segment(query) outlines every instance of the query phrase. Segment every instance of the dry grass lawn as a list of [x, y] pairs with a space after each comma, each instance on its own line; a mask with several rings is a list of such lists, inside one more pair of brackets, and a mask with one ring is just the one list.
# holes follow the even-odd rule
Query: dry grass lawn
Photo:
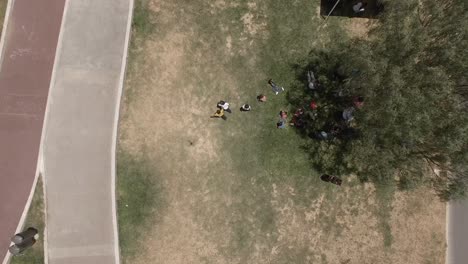
[[[275, 126], [277, 111], [289, 108], [283, 95], [274, 96], [265, 83], [270, 76], [286, 86], [294, 77], [291, 65], [314, 46], [326, 46], [343, 33], [349, 19], [331, 19], [326, 26], [318, 26], [321, 22], [317, 15], [317, 4], [309, 1], [255, 1], [153, 0], [139, 2], [135, 15], [133, 41], [120, 126], [119, 169], [120, 191], [119, 206], [123, 256], [125, 263], [139, 264], [236, 263], [268, 263], [411, 264], [444, 263], [445, 245], [445, 206], [427, 189], [419, 189], [409, 193], [391, 192], [390, 197], [380, 195], [373, 185], [360, 183], [353, 177], [347, 177], [341, 189], [321, 182], [317, 173], [310, 168], [308, 158], [299, 148], [304, 142], [292, 129], [277, 130]], [[210, 119], [217, 102], [222, 99], [231, 102], [233, 110], [227, 121]], [[253, 112], [241, 114], [237, 109], [245, 102], [252, 104]], [[264, 104], [255, 103], [255, 96], [260, 93], [268, 94], [268, 101]], [[145, 239], [143, 243], [137, 241], [141, 236], [131, 234], [143, 234]]]

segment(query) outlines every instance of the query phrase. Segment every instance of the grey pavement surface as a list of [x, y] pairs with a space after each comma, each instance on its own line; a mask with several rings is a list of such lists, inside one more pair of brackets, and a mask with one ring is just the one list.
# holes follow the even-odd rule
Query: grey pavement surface
[[447, 264], [468, 264], [468, 200], [463, 201], [455, 202], [449, 202], [447, 215], [448, 213], [447, 244], [448, 248], [447, 252], [446, 261]]
[[128, 20], [131, 16], [132, 0], [70, 0], [66, 3], [64, 19], [49, 98], [43, 151], [43, 171], [45, 180], [47, 233], [46, 240], [46, 256], [49, 264], [110, 264], [119, 263], [118, 244], [115, 221], [115, 200], [113, 196], [113, 150], [116, 115], [120, 101], [121, 73], [126, 45], [126, 41]]

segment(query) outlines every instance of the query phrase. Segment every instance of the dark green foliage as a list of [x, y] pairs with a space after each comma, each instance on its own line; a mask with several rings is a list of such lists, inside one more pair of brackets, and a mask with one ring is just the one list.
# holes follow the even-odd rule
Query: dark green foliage
[[[397, 182], [399, 187], [406, 189], [414, 187], [422, 183], [431, 183], [439, 194], [445, 200], [464, 196], [468, 182], [467, 176], [468, 122], [466, 107], [466, 95], [463, 83], [467, 69], [467, 46], [466, 35], [468, 19], [463, 1], [445, 1], [427, 0], [421, 1], [388, 1], [379, 24], [371, 33], [369, 41], [356, 40], [347, 45], [312, 51], [308, 58], [296, 66], [297, 74], [296, 90], [290, 94], [290, 100], [295, 106], [302, 107], [315, 99], [319, 105], [316, 118], [309, 118], [311, 110], [307, 111], [305, 117], [307, 121], [305, 128], [299, 130], [303, 135], [313, 138], [307, 147], [317, 168], [324, 172], [339, 174], [356, 173], [363, 180], [369, 180], [382, 184]], [[344, 108], [352, 106], [352, 96], [365, 96], [365, 106], [355, 112], [355, 120], [349, 125], [355, 133], [353, 137], [346, 137], [340, 132], [333, 140], [319, 141], [315, 138], [318, 131], [331, 131], [333, 127], [347, 127], [339, 117]], [[315, 96], [305, 88], [305, 73], [312, 68], [324, 88]]]

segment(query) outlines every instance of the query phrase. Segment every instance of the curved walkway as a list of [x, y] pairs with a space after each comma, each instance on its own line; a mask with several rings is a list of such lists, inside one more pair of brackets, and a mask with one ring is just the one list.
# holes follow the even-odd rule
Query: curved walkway
[[37, 173], [37, 164], [45, 110], [56, 48], [65, 0], [10, 0], [3, 32], [0, 59], [0, 201], [0, 262], [9, 260], [6, 256], [10, 239], [21, 225], [30, 202], [30, 194], [33, 189]]
[[119, 263], [119, 258], [114, 186], [115, 180], [115, 144], [117, 123], [133, 2], [132, 0], [67, 0], [50, 93], [43, 150], [43, 171], [45, 183], [47, 237], [46, 238], [46, 257], [49, 264], [109, 264]]

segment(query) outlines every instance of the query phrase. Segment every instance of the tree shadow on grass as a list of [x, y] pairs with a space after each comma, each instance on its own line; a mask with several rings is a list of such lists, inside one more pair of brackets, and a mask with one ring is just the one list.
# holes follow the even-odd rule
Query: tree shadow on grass
[[[295, 73], [295, 81], [287, 95], [287, 99], [293, 106], [304, 111], [300, 116], [300, 121], [295, 130], [300, 136], [307, 140], [307, 144], [303, 145], [300, 149], [308, 153], [311, 161], [312, 167], [320, 173], [346, 175], [356, 171], [348, 164], [346, 155], [349, 151], [349, 147], [353, 140], [359, 140], [359, 129], [345, 121], [342, 116], [343, 110], [353, 105], [353, 95], [360, 93], [359, 89], [351, 84], [352, 79], [358, 77], [358, 70], [351, 70], [341, 63], [338, 55], [333, 50], [327, 51], [312, 51], [306, 59], [291, 66]], [[315, 79], [313, 89], [310, 89], [310, 73], [313, 73]], [[342, 53], [346, 54], [345, 47], [341, 47]]]

